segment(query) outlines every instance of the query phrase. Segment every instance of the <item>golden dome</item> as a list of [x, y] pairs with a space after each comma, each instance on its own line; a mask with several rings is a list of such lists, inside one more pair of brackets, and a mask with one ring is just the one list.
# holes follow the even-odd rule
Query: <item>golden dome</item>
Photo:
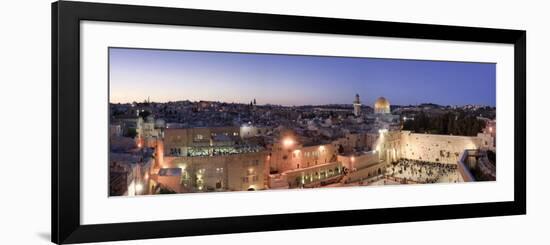
[[389, 101], [385, 98], [384, 97], [380, 97], [375, 101], [374, 108], [375, 113], [390, 113], [390, 105]]

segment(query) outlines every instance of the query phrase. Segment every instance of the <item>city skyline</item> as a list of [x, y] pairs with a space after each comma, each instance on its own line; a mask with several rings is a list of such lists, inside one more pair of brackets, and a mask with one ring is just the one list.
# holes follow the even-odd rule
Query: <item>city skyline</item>
[[446, 61], [431, 61], [344, 57], [215, 52], [114, 48], [109, 48], [110, 103], [129, 103], [146, 99], [156, 102], [180, 101], [184, 100], [197, 101], [203, 100], [233, 103], [250, 103], [253, 99], [257, 99], [259, 105], [268, 104], [290, 106], [340, 104], [350, 104], [354, 94], [360, 94], [362, 105], [372, 105], [378, 96], [384, 96], [395, 105], [415, 105], [423, 103], [433, 103], [443, 105], [465, 105], [470, 104], [496, 106], [496, 64]]
[[[109, 163], [109, 196], [124, 196], [294, 189], [496, 181], [496, 138], [495, 64], [433, 61], [267, 54], [110, 48]], [[159, 104], [147, 103], [123, 104], [143, 101], [160, 102], [192, 101], [196, 103]], [[435, 103], [443, 106], [424, 106], [420, 103]], [[407, 107], [397, 108], [391, 105], [402, 105]], [[223, 104], [196, 101], [215, 101]], [[372, 106], [368, 110], [360, 105]], [[267, 104], [281, 106], [260, 106]]]

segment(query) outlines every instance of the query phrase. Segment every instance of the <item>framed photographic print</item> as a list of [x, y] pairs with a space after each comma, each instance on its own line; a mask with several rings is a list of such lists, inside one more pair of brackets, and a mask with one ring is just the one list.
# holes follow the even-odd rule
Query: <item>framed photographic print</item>
[[526, 214], [525, 120], [526, 31], [513, 30], [342, 19], [60, 1], [52, 4], [52, 242], [73, 243], [387, 223]]

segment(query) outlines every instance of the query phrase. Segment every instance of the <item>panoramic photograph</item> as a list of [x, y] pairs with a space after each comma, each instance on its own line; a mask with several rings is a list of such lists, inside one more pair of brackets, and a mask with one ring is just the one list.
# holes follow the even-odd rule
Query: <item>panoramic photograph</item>
[[127, 48], [110, 47], [109, 52], [109, 152], [108, 160], [109, 196], [124, 196], [243, 191], [261, 191], [275, 189], [305, 189], [343, 187], [367, 188], [376, 186], [422, 184], [463, 184], [467, 182], [496, 181], [496, 64], [490, 63], [276, 54]]

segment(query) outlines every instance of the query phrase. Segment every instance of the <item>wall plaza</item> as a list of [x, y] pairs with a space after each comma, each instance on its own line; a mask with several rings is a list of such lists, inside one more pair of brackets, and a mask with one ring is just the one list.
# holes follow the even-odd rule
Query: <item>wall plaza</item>
[[[495, 150], [494, 129], [480, 132], [475, 136], [462, 136], [422, 133], [415, 133], [402, 129], [403, 122], [399, 116], [391, 114], [389, 101], [382, 97], [377, 99], [371, 113], [365, 113], [357, 94], [350, 110], [338, 108], [314, 108], [312, 113], [347, 113], [345, 117], [340, 116], [338, 120], [332, 117], [320, 122], [310, 119], [298, 118], [303, 121], [303, 130], [289, 126], [265, 125], [259, 126], [249, 122], [238, 126], [187, 127], [173, 126], [169, 127], [162, 121], [154, 121], [150, 115], [144, 120], [123, 118], [116, 124], [111, 124], [111, 135], [120, 135], [128, 125], [136, 128], [136, 142], [140, 147], [152, 149], [151, 159], [147, 165], [139, 165], [139, 171], [132, 171], [133, 184], [139, 183], [140, 194], [206, 192], [225, 191], [242, 191], [274, 189], [329, 187], [341, 186], [419, 183], [476, 181], [471, 169], [482, 156], [485, 150]], [[251, 102], [250, 113], [262, 113], [260, 108]], [[335, 131], [335, 124], [347, 125], [350, 129]], [[200, 104], [202, 110], [209, 110], [212, 106], [204, 102]], [[445, 177], [437, 177], [438, 173]]]

